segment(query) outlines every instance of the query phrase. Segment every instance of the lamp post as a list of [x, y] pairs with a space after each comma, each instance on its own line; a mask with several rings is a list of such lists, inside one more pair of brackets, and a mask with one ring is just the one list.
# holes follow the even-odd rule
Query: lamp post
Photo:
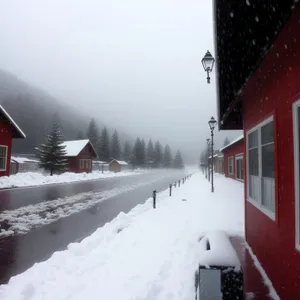
[[207, 143], [207, 150], [206, 165], [207, 174], [206, 178], [208, 179], [209, 182], [210, 180], [210, 175], [209, 160], [209, 153], [210, 139], [208, 138], [206, 139]]
[[213, 132], [215, 128], [217, 121], [213, 118], [215, 117], [211, 117], [211, 118], [208, 123], [211, 131], [211, 192], [214, 192], [213, 175], [213, 160], [214, 162], [213, 148], [214, 144], [213, 143], [213, 138], [214, 134]]
[[204, 69], [207, 74], [207, 83], [210, 83], [210, 78], [209, 73], [212, 72], [214, 65], [215, 60], [214, 58], [208, 50], [207, 51], [205, 55], [201, 61]]

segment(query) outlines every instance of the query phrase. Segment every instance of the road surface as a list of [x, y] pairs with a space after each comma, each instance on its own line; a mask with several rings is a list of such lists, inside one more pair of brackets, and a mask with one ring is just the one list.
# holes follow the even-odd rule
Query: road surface
[[[181, 171], [172, 171], [166, 172], [156, 172], [139, 175], [103, 179], [92, 181], [60, 185], [55, 185], [27, 188], [7, 190], [0, 192], [0, 212], [6, 210], [13, 210], [26, 205], [40, 203], [44, 201], [54, 200], [58, 198], [71, 196], [75, 194], [91, 191], [95, 192], [126, 186], [132, 184], [136, 184], [135, 188], [118, 194], [87, 209], [58, 220], [50, 224], [40, 227], [35, 228], [24, 234], [18, 234], [11, 236], [0, 238], [0, 284], [6, 283], [11, 277], [24, 271], [29, 268], [36, 262], [47, 260], [55, 251], [64, 250], [69, 243], [79, 241], [92, 233], [99, 227], [110, 221], [114, 218], [121, 212], [127, 212], [138, 204], [143, 203], [151, 196], [153, 190], [161, 191], [167, 189], [170, 183], [182, 178], [185, 174]], [[158, 196], [158, 206], [159, 204], [159, 194]]]

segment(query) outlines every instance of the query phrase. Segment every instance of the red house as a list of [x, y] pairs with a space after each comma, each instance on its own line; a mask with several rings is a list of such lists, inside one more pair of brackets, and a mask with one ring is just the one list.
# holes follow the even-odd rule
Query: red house
[[10, 174], [11, 148], [12, 150], [12, 138], [24, 138], [26, 137], [24, 133], [14, 121], [11, 116], [7, 113], [5, 109], [0, 105], [0, 176], [9, 176]]
[[243, 136], [244, 135], [240, 136], [234, 140], [229, 144], [220, 149], [220, 151], [224, 153], [224, 172], [226, 177], [228, 177], [242, 181], [244, 180], [244, 140]]
[[214, 5], [218, 99], [218, 116], [220, 129], [244, 129], [245, 209], [246, 239], [271, 281], [281, 299], [300, 299], [300, 201], [299, 197], [300, 183], [300, 144], [300, 7], [297, 1], [264, 1], [254, 0], [246, 1], [224, 0], [215, 0]]
[[92, 172], [92, 159], [97, 157], [97, 154], [93, 146], [89, 140], [87, 139], [86, 139], [84, 140], [65, 141], [62, 145], [65, 146], [66, 156], [68, 160], [68, 170], [69, 172], [80, 173], [86, 172], [87, 173]]

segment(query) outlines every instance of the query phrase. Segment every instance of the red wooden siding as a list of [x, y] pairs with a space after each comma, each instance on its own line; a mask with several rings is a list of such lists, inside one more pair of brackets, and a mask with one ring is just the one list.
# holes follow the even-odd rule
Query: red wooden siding
[[245, 87], [242, 101], [243, 109], [244, 136], [252, 128], [271, 115], [274, 115], [275, 169], [275, 221], [271, 219], [246, 200], [246, 190], [245, 197], [246, 238], [271, 280], [281, 299], [300, 299], [300, 253], [295, 248], [295, 205], [294, 172], [292, 103], [300, 97], [300, 39], [299, 35], [300, 25], [300, 9], [298, 5], [293, 16], [275, 41], [273, 46], [264, 59]]
[[7, 149], [7, 153], [6, 170], [4, 171], [0, 171], [0, 176], [9, 176], [10, 172], [10, 161], [11, 157], [12, 139], [12, 126], [1, 118], [1, 115], [0, 117], [0, 145], [3, 145], [8, 147]]
[[[223, 150], [224, 156], [224, 168], [225, 176], [228, 177], [235, 179], [236, 179], [236, 163], [235, 159], [236, 155], [240, 154], [244, 154], [244, 139], [241, 140], [227, 148]], [[229, 170], [228, 161], [230, 156], [233, 156], [233, 174], [229, 174]]]

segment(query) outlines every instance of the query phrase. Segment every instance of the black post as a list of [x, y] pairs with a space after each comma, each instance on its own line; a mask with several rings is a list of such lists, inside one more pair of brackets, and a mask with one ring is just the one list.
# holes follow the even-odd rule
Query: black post
[[169, 195], [171, 198], [172, 192], [172, 184], [170, 184], [169, 187]]
[[211, 130], [211, 192], [214, 192], [213, 174], [214, 170], [213, 169], [214, 156], [213, 158], [214, 155], [212, 154], [214, 153], [213, 149], [214, 143], [213, 144], [213, 139], [214, 133], [213, 135], [213, 130]]
[[102, 162], [102, 175], [104, 171], [104, 164]]
[[155, 189], [153, 192], [153, 207], [155, 210], [156, 206], [156, 195], [157, 191]]
[[178, 180], [178, 187], [180, 187], [181, 181], [182, 180]]
[[175, 189], [177, 186], [177, 182], [174, 183]]

